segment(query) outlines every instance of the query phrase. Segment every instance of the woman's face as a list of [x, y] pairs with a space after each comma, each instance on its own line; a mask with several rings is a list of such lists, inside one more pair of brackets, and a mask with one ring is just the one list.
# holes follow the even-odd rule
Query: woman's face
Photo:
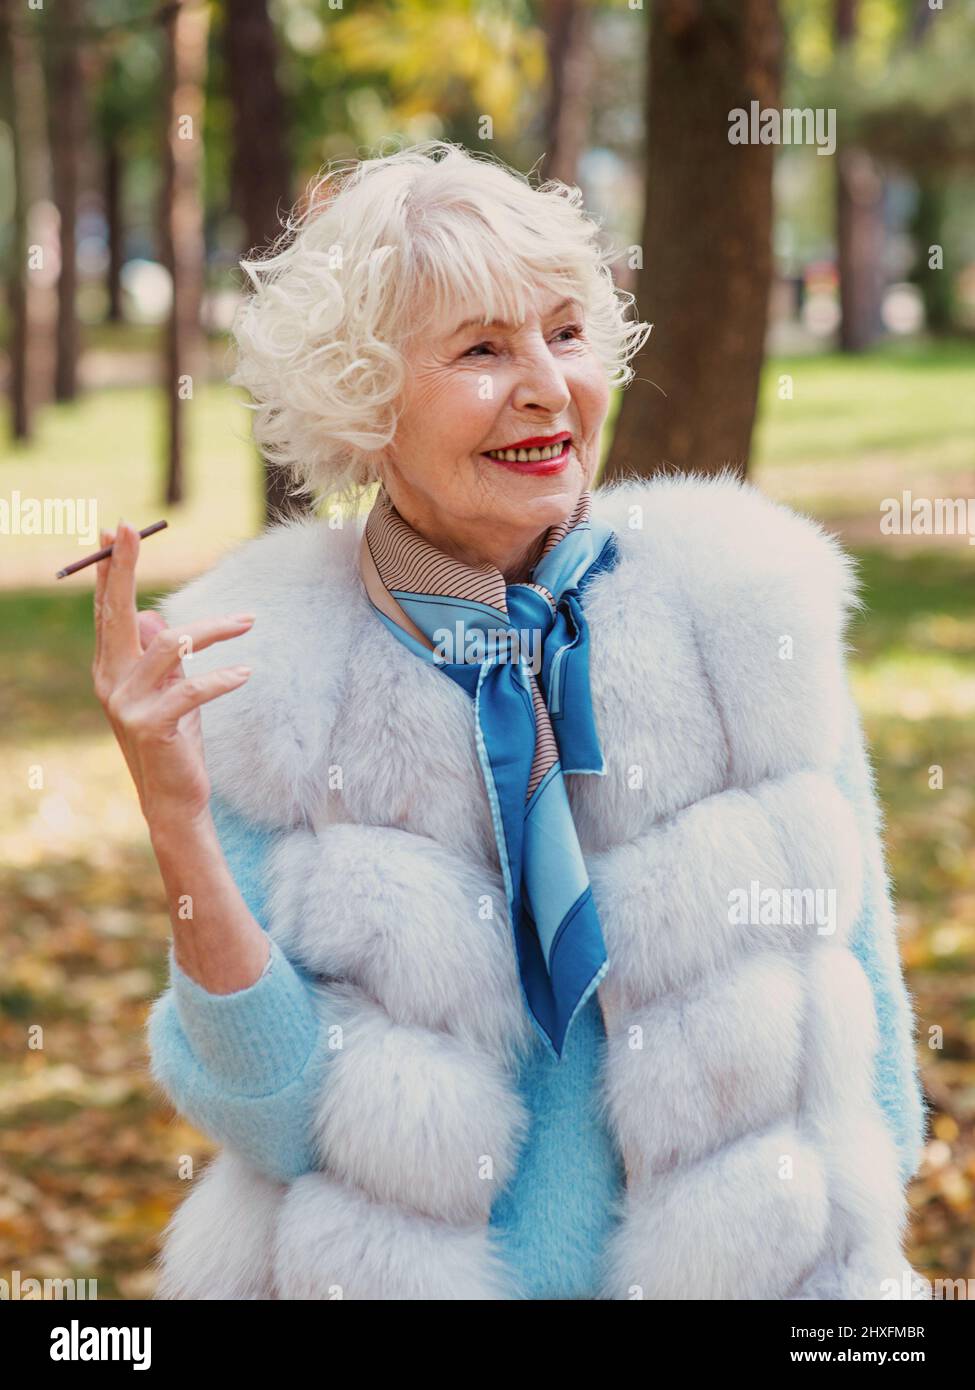
[[[604, 368], [586, 339], [581, 304], [547, 293], [536, 301], [528, 318], [518, 325], [464, 323], [479, 316], [476, 304], [470, 302], [453, 321], [441, 323], [412, 340], [406, 350], [409, 373], [396, 435], [386, 452], [384, 483], [399, 513], [431, 542], [467, 563], [493, 563], [508, 577], [535, 556], [545, 532], [571, 512], [581, 492], [591, 487], [598, 466], [600, 435], [608, 406], [609, 388]], [[530, 455], [525, 461], [499, 459], [492, 454], [521, 446]]]

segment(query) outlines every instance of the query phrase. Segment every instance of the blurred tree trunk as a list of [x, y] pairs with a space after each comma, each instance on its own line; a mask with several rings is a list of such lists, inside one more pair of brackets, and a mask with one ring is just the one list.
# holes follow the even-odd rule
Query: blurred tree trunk
[[[919, 287], [924, 306], [926, 328], [934, 334], [949, 334], [953, 327], [953, 299], [951, 277], [945, 268], [933, 268], [929, 265], [930, 247], [942, 243], [947, 186], [947, 178], [943, 170], [915, 171], [918, 191], [918, 201], [913, 220], [912, 232], [917, 245], [917, 260], [911, 278]], [[916, 0], [910, 38], [915, 47], [923, 43], [935, 13], [926, 0]]]
[[50, 365], [46, 339], [48, 335], [43, 303], [46, 296], [38, 281], [38, 272], [43, 272], [43, 247], [31, 245], [31, 212], [47, 192], [47, 160], [43, 124], [43, 78], [30, 14], [13, 0], [0, 0], [0, 84], [4, 121], [10, 132], [13, 178], [11, 228], [5, 272], [9, 324], [8, 349], [8, 373], [11, 435], [16, 441], [31, 439], [34, 409], [49, 394], [45, 388]]
[[[225, 0], [225, 46], [229, 91], [233, 112], [233, 185], [235, 206], [243, 221], [248, 253], [261, 254], [282, 230], [281, 221], [292, 205], [291, 175], [285, 102], [277, 74], [277, 40], [265, 0]], [[284, 469], [263, 464], [266, 523], [307, 509], [306, 499], [289, 497], [289, 476]]]
[[131, 86], [122, 57], [116, 52], [104, 56], [98, 64], [95, 78], [97, 97], [93, 105], [93, 122], [99, 154], [99, 172], [104, 215], [106, 220], [107, 260], [105, 283], [107, 302], [107, 321], [120, 324], [124, 317], [122, 274], [125, 258], [125, 218], [124, 201], [126, 148], [131, 126]]
[[868, 349], [877, 339], [881, 325], [880, 313], [883, 293], [883, 253], [884, 243], [883, 204], [884, 182], [871, 155], [859, 146], [837, 149], [836, 234], [841, 316], [839, 331], [839, 347], [843, 352], [854, 353]]
[[51, 19], [51, 49], [48, 68], [48, 108], [54, 196], [59, 218], [60, 269], [57, 286], [57, 317], [54, 392], [56, 401], [68, 401], [76, 398], [79, 343], [77, 295], [76, 235], [80, 156], [84, 135], [84, 99], [81, 48], [76, 32], [83, 20], [81, 0], [58, 0]]
[[929, 0], [914, 0], [914, 8], [911, 26], [911, 39], [916, 44], [922, 42], [934, 17], [935, 11]]
[[[872, 156], [864, 148], [840, 146], [836, 153], [836, 236], [841, 315], [838, 344], [843, 352], [859, 352], [869, 347], [876, 339], [881, 327], [880, 313], [883, 293], [883, 258], [884, 238], [883, 211], [884, 181]], [[850, 46], [855, 38], [858, 0], [835, 0], [834, 28], [838, 53]]]
[[263, 250], [282, 230], [281, 219], [291, 207], [291, 161], [289, 156], [285, 102], [277, 74], [277, 41], [265, 0], [225, 0], [225, 50], [229, 92], [233, 115], [233, 189], [235, 208], [244, 221], [248, 252]]
[[543, 21], [548, 55], [549, 91], [545, 122], [545, 145], [544, 176], [572, 184], [577, 183], [579, 162], [587, 140], [591, 110], [590, 101], [593, 62], [590, 0], [544, 0]]
[[160, 238], [163, 260], [172, 276], [172, 303], [167, 330], [163, 382], [167, 397], [168, 446], [165, 501], [179, 503], [184, 499], [184, 467], [186, 443], [186, 406], [202, 383], [205, 358], [200, 318], [205, 269], [205, 246], [201, 189], [202, 171], [202, 129], [209, 15], [207, 4], [183, 2], [166, 15], [165, 24], [163, 183], [160, 210]]
[[103, 198], [107, 226], [108, 260], [106, 286], [108, 300], [107, 317], [111, 323], [121, 323], [123, 319], [121, 273], [124, 262], [124, 221], [122, 196], [123, 172], [121, 142], [117, 130], [103, 132], [102, 147]]
[[912, 231], [917, 245], [917, 262], [911, 278], [918, 286], [924, 303], [926, 328], [934, 334], [948, 334], [953, 326], [953, 301], [951, 279], [946, 268], [933, 268], [929, 265], [930, 247], [941, 244], [945, 214], [946, 179], [943, 174], [932, 172], [918, 175], [918, 203], [914, 214]]
[[659, 0], [653, 5], [645, 122], [647, 179], [641, 265], [635, 289], [641, 317], [654, 322], [653, 334], [635, 361], [636, 379], [625, 393], [604, 480], [624, 475], [648, 476], [658, 471], [715, 473], [727, 465], [746, 475], [764, 349], [772, 268], [772, 145], [729, 143], [729, 113], [757, 99], [761, 108], [780, 107], [783, 36], [776, 0], [746, 0], [732, 8], [717, 0]]

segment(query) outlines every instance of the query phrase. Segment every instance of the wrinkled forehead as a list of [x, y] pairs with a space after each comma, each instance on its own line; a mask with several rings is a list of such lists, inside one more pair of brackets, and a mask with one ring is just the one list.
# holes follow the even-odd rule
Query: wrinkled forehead
[[411, 315], [414, 331], [447, 333], [469, 319], [520, 324], [531, 316], [551, 311], [561, 300], [571, 297], [583, 302], [582, 275], [557, 256], [538, 229], [519, 226], [506, 238], [501, 227], [480, 230], [478, 236], [448, 235], [422, 237], [416, 247], [410, 279], [415, 311]]
[[480, 284], [444, 285], [439, 293], [425, 297], [426, 313], [416, 321], [416, 329], [425, 335], [448, 338], [467, 328], [500, 324], [520, 326], [530, 319], [544, 318], [556, 311], [568, 300], [583, 306], [583, 290], [571, 276], [553, 273], [533, 278], [507, 279], [488, 274]]

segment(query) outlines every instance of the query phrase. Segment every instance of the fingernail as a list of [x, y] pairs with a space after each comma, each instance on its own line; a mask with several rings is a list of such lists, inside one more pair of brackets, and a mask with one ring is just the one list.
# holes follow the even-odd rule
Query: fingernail
[[236, 666], [232, 668], [234, 674], [242, 678], [245, 678], [251, 674], [252, 667], [244, 666]]
[[230, 620], [233, 622], [239, 624], [251, 624], [255, 619], [255, 615], [251, 613], [237, 614]]

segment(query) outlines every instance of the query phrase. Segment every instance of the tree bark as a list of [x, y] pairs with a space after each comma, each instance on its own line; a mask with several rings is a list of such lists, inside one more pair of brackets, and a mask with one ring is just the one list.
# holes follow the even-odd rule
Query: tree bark
[[843, 352], [853, 353], [863, 351], [875, 343], [881, 328], [881, 308], [883, 292], [883, 249], [884, 243], [883, 204], [884, 182], [871, 155], [859, 146], [837, 149], [836, 215], [837, 219], [837, 254], [841, 313], [838, 344]]
[[59, 220], [60, 270], [57, 285], [57, 322], [54, 394], [57, 401], [70, 401], [76, 398], [79, 346], [79, 327], [77, 313], [77, 283], [76, 238], [80, 156], [83, 140], [84, 101], [81, 47], [76, 32], [82, 21], [81, 0], [60, 0], [52, 16], [52, 50], [49, 67], [49, 85], [50, 138], [54, 192]]
[[[277, 40], [265, 0], [225, 0], [225, 45], [229, 92], [233, 113], [233, 192], [235, 206], [243, 221], [248, 252], [260, 255], [281, 232], [281, 219], [291, 207], [291, 167], [287, 136], [288, 122], [284, 97], [277, 75]], [[282, 468], [263, 461], [266, 522], [272, 522], [308, 509], [306, 500], [289, 496], [290, 477]]]
[[783, 38], [776, 0], [744, 0], [734, 7], [719, 0], [659, 0], [653, 5], [646, 107], [647, 192], [636, 293], [642, 317], [655, 323], [653, 333], [634, 363], [637, 377], [625, 393], [604, 479], [662, 472], [717, 472], [727, 466], [746, 475], [764, 351], [772, 270], [772, 178], [774, 146], [729, 143], [729, 113], [758, 101], [762, 109], [780, 106]]
[[919, 287], [924, 304], [926, 329], [934, 335], [948, 335], [953, 329], [953, 297], [950, 271], [946, 268], [932, 268], [929, 264], [931, 246], [941, 243], [944, 227], [947, 180], [942, 173], [936, 171], [918, 174], [918, 202], [913, 221], [913, 233], [917, 248], [917, 260], [911, 278]]
[[201, 190], [202, 168], [202, 128], [209, 14], [206, 2], [191, 4], [184, 2], [166, 16], [165, 27], [163, 182], [160, 205], [160, 237], [163, 259], [172, 277], [172, 302], [166, 334], [163, 382], [167, 400], [167, 460], [165, 502], [172, 504], [182, 502], [185, 490], [186, 406], [203, 380], [205, 361], [200, 315], [204, 284], [205, 252]]
[[42, 253], [31, 247], [31, 212], [48, 191], [48, 161], [43, 118], [44, 101], [43, 78], [29, 13], [11, 0], [0, 0], [0, 86], [4, 119], [10, 132], [13, 168], [12, 229], [5, 272], [7, 304], [10, 321], [8, 379], [11, 437], [22, 442], [31, 439], [35, 407], [48, 398], [51, 366], [47, 302], [51, 292], [42, 288], [32, 258]]
[[103, 135], [103, 192], [105, 213], [107, 225], [108, 259], [106, 286], [108, 300], [107, 319], [113, 323], [121, 323], [123, 318], [121, 273], [124, 262], [123, 168], [120, 140], [115, 130]]
[[[884, 182], [874, 161], [866, 150], [853, 146], [844, 149], [841, 144], [836, 153], [836, 239], [841, 313], [838, 344], [842, 351], [852, 353], [866, 349], [877, 339], [881, 326], [880, 312], [883, 292], [882, 254], [884, 241], [883, 212]], [[836, 0], [834, 28], [838, 53], [849, 46], [855, 38], [858, 0]]]
[[545, 0], [543, 21], [546, 36], [549, 76], [549, 93], [545, 121], [545, 176], [573, 185], [577, 182], [579, 161], [586, 144], [591, 111], [590, 98], [593, 72], [591, 11], [589, 0]]

